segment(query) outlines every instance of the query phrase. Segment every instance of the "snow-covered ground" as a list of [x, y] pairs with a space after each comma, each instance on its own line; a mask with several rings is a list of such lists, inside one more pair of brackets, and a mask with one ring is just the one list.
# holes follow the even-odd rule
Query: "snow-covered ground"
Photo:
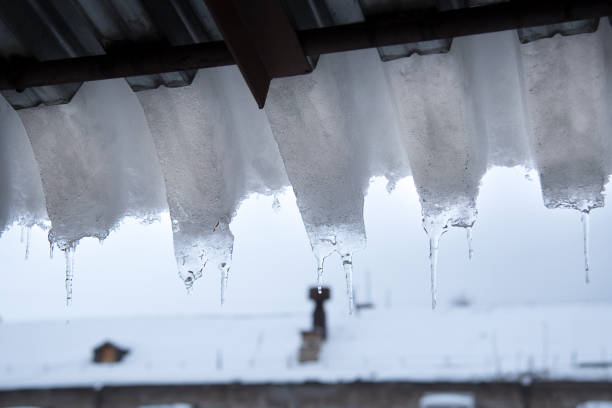
[[[608, 323], [612, 305], [573, 305], [560, 306], [508, 307], [485, 310], [459, 308], [436, 312], [426, 309], [415, 309], [406, 311], [370, 310], [349, 318], [345, 314], [328, 316], [329, 336], [317, 363], [298, 364], [297, 359], [301, 330], [310, 328], [310, 315], [215, 316], [84, 320], [43, 322], [5, 323], [0, 325], [0, 388], [95, 386], [115, 384], [148, 384], [298, 382], [306, 381], [339, 382], [358, 380], [460, 381], [527, 380], [531, 378], [610, 381], [612, 377], [612, 328]], [[91, 362], [94, 348], [107, 340], [131, 351], [119, 364], [95, 364]]]

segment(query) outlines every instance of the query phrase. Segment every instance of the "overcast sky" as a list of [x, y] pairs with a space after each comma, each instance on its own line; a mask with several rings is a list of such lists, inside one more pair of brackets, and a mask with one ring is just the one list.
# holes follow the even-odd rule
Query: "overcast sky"
[[[56, 250], [54, 259], [50, 259], [46, 233], [38, 228], [32, 231], [29, 260], [24, 260], [25, 243], [20, 242], [20, 228], [12, 228], [0, 237], [0, 258], [2, 262], [0, 293], [0, 316], [4, 321], [84, 318], [110, 316], [263, 313], [301, 313], [312, 308], [306, 297], [306, 289], [315, 282], [315, 264], [291, 189], [279, 199], [283, 208], [277, 214], [272, 207], [272, 197], [254, 197], [244, 202], [231, 226], [235, 237], [234, 258], [225, 306], [219, 306], [219, 275], [209, 273], [196, 283], [194, 293], [187, 295], [177, 275], [172, 248], [172, 236], [168, 214], [159, 222], [148, 226], [129, 219], [101, 245], [94, 239], [84, 239], [76, 249], [73, 305], [66, 309], [64, 299], [64, 255]], [[483, 308], [508, 304], [612, 301], [612, 254], [610, 250], [612, 211], [609, 207], [591, 213], [591, 284], [584, 283], [580, 214], [570, 210], [548, 210], [543, 206], [537, 175], [530, 182], [522, 169], [492, 169], [484, 178], [478, 203], [479, 217], [473, 233], [474, 259], [468, 262], [465, 230], [453, 229], [442, 238], [439, 262], [439, 310], [432, 313], [443, 313], [460, 296], [466, 296], [475, 307]], [[364, 205], [368, 248], [354, 257], [356, 302], [373, 301], [377, 308], [427, 308], [430, 304], [427, 239], [421, 225], [420, 207], [412, 179], [408, 178], [399, 183], [395, 191], [388, 195], [382, 178], [373, 182]], [[335, 256], [326, 262], [325, 280], [332, 288], [331, 311], [345, 314], [344, 278], [339, 258]]]

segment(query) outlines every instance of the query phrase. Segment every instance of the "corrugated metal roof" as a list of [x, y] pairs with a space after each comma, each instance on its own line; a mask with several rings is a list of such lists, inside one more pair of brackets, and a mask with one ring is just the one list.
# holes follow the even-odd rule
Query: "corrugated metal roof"
[[[4, 59], [33, 58], [41, 61], [102, 54], [138, 44], [143, 47], [173, 46], [199, 43], [223, 39], [204, 0], [22, 0], [18, 2], [3, 0], [0, 4], [0, 56]], [[375, 19], [379, 16], [418, 10], [445, 10], [486, 5], [509, 0], [282, 0], [296, 31]], [[3, 91], [4, 96], [17, 109], [44, 104], [48, 105], [69, 102], [80, 86], [79, 82], [68, 84], [28, 88], [20, 92], [13, 90]], [[518, 30], [520, 42], [527, 42], [559, 34], [567, 35], [596, 31], [598, 19]], [[175, 87], [188, 85], [193, 80], [196, 70], [126, 77], [134, 92], [160, 86]], [[446, 52], [450, 49], [452, 38], [411, 44], [382, 47], [378, 49], [382, 60], [386, 61], [408, 56], [414, 53], [423, 54]]]
[[[222, 39], [221, 35], [203, 2], [199, 0], [163, 0], [155, 1], [133, 0], [25, 0], [18, 2], [0, 1], [0, 54], [4, 59], [16, 56], [41, 60], [49, 60], [100, 54], [136, 43], [144, 47], [162, 44], [169, 45], [183, 45]], [[47, 105], [68, 102], [79, 88], [80, 84], [60, 85], [29, 88], [23, 92], [3, 91], [4, 95], [15, 108], [31, 107], [42, 103]], [[183, 86], [191, 83], [195, 75], [195, 70], [125, 78], [135, 91], [154, 88], [163, 85], [170, 87]]]

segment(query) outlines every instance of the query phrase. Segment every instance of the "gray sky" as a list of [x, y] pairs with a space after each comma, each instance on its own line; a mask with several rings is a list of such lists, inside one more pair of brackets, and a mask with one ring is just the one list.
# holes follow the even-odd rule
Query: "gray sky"
[[[24, 260], [25, 242], [21, 244], [19, 227], [6, 231], [0, 239], [0, 258], [2, 262], [0, 293], [0, 317], [4, 320], [70, 319], [108, 316], [221, 314], [302, 312], [312, 307], [306, 297], [306, 290], [315, 280], [315, 264], [292, 192], [288, 190], [281, 198], [282, 210], [277, 214], [272, 208], [272, 197], [254, 197], [244, 202], [231, 226], [236, 238], [226, 306], [219, 307], [219, 275], [209, 273], [196, 283], [194, 293], [187, 295], [177, 275], [173, 253], [169, 217], [165, 214], [162, 221], [148, 226], [129, 219], [101, 245], [94, 239], [83, 239], [76, 251], [73, 305], [67, 309], [64, 303], [64, 255], [58, 250], [50, 260], [46, 233], [38, 228], [32, 231], [29, 260]], [[457, 296], [465, 295], [477, 307], [489, 307], [504, 304], [579, 302], [610, 302], [612, 298], [612, 255], [609, 248], [612, 213], [610, 207], [594, 210], [591, 216], [591, 285], [584, 284], [580, 213], [569, 210], [547, 210], [543, 205], [537, 177], [531, 182], [524, 177], [525, 170], [515, 169], [492, 169], [484, 178], [478, 203], [479, 217], [473, 233], [474, 259], [468, 262], [465, 230], [453, 229], [441, 241], [439, 264], [439, 310], [441, 314]], [[380, 308], [427, 308], [430, 304], [427, 239], [421, 226], [420, 205], [411, 179], [401, 181], [392, 195], [387, 194], [384, 180], [375, 180], [366, 199], [365, 215], [368, 248], [354, 256], [356, 301], [366, 301], [368, 275], [373, 302]], [[334, 256], [326, 262], [325, 280], [332, 288], [331, 312], [346, 313], [344, 278], [339, 258]]]

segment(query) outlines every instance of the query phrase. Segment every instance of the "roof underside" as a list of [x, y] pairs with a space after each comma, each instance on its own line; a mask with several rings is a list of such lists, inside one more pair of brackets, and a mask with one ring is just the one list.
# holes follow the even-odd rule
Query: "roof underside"
[[452, 37], [475, 33], [517, 28], [520, 41], [525, 42], [561, 33], [565, 35], [595, 31], [600, 17], [610, 13], [610, 1], [594, 1], [448, 0], [270, 0], [255, 2], [247, 0], [23, 0], [18, 2], [3, 0], [0, 4], [0, 57], [3, 61], [0, 77], [0, 88], [8, 101], [17, 109], [43, 104], [49, 105], [69, 102], [79, 88], [82, 81], [125, 76], [134, 92], [161, 86], [178, 87], [191, 84], [198, 68], [237, 63], [258, 104], [263, 106], [271, 78], [307, 73], [312, 70], [318, 54], [378, 46], [381, 59], [388, 60], [411, 55], [446, 52], [450, 49]]

